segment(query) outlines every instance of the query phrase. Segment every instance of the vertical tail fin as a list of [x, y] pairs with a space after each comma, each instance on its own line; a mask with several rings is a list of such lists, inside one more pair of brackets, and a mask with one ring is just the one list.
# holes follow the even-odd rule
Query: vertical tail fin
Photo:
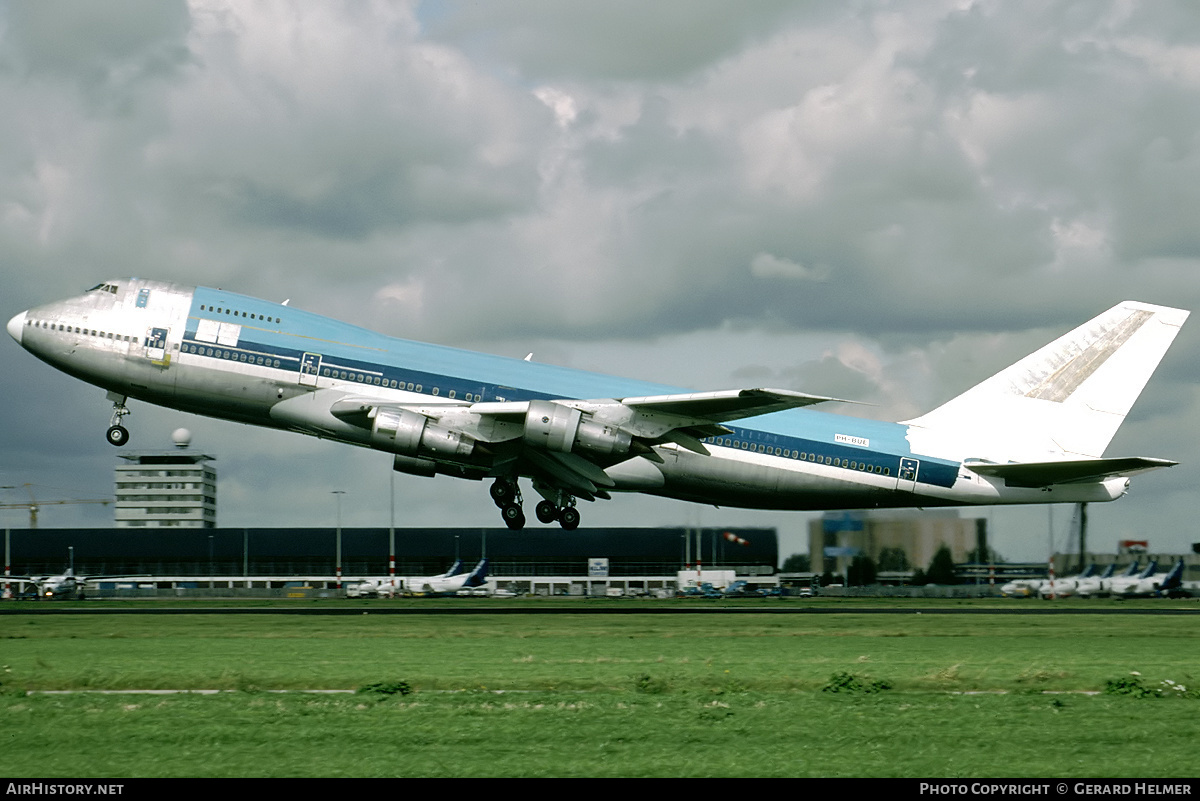
[[464, 587], [470, 588], [482, 586], [485, 582], [487, 575], [488, 558], [484, 557], [479, 561], [463, 584]]
[[1166, 575], [1159, 586], [1160, 591], [1174, 590], [1182, 587], [1182, 578], [1184, 565], [1182, 560], [1179, 560]]
[[969, 452], [956, 455], [998, 461], [1031, 461], [1060, 458], [1100, 458], [1186, 319], [1187, 311], [1126, 300], [927, 414], [908, 422], [914, 448], [961, 451], [965, 441]]

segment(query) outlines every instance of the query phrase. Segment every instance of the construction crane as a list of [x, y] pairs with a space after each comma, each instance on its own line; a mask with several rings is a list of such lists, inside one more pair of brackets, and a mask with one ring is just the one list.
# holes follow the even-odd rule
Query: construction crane
[[[38, 512], [40, 506], [51, 505], [92, 504], [98, 503], [106, 505], [113, 503], [113, 499], [73, 499], [65, 500], [37, 501], [33, 492], [33, 484], [25, 483], [23, 487], [27, 490], [30, 498], [29, 502], [13, 503], [0, 503], [0, 509], [25, 509], [29, 511], [30, 529], [38, 529]], [[4, 486], [0, 489], [16, 489], [16, 486]]]

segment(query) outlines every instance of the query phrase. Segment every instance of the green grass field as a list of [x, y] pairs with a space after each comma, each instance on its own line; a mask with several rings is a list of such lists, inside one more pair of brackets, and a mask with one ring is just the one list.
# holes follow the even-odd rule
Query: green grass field
[[[8, 776], [632, 776], [1193, 777], [1194, 745], [1200, 732], [1200, 621], [1196, 616], [933, 614], [934, 606], [915, 604], [908, 614], [730, 614], [378, 615], [363, 601], [362, 614], [348, 616], [214, 615], [0, 615], [0, 709], [6, 732], [0, 768]], [[225, 689], [214, 695], [26, 694], [35, 690]], [[412, 693], [309, 694], [300, 690], [353, 690], [376, 682], [406, 682]], [[1103, 690], [1120, 679], [1142, 693], [1114, 695]]]

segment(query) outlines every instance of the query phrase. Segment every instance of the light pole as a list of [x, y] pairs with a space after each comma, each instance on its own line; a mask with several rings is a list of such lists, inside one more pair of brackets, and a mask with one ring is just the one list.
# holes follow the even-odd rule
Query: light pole
[[346, 492], [339, 490], [335, 490], [330, 493], [335, 495], [336, 503], [336, 554], [335, 558], [336, 578], [336, 589], [342, 589], [342, 543], [341, 520], [341, 497]]
[[390, 487], [390, 510], [389, 533], [389, 559], [388, 572], [389, 580], [394, 580], [395, 574], [395, 486], [395, 470], [389, 471]]

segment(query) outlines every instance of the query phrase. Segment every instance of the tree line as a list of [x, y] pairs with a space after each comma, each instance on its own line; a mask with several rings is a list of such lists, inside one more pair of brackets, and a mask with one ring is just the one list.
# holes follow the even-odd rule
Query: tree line
[[[949, 548], [943, 544], [936, 552], [927, 567], [913, 569], [903, 548], [884, 548], [880, 550], [877, 560], [862, 554], [853, 557], [848, 569], [846, 579], [849, 586], [864, 586], [876, 583], [879, 572], [903, 572], [912, 570], [912, 576], [906, 583], [913, 586], [921, 586], [929, 584], [950, 585], [960, 583], [955, 574], [953, 558]], [[806, 554], [793, 554], [783, 562], [782, 572], [810, 572], [812, 568], [810, 556]], [[985, 553], [974, 549], [968, 556], [968, 562], [995, 563], [1002, 561], [992, 552]], [[825, 586], [838, 582], [839, 578], [827, 570], [820, 578], [820, 585]]]

